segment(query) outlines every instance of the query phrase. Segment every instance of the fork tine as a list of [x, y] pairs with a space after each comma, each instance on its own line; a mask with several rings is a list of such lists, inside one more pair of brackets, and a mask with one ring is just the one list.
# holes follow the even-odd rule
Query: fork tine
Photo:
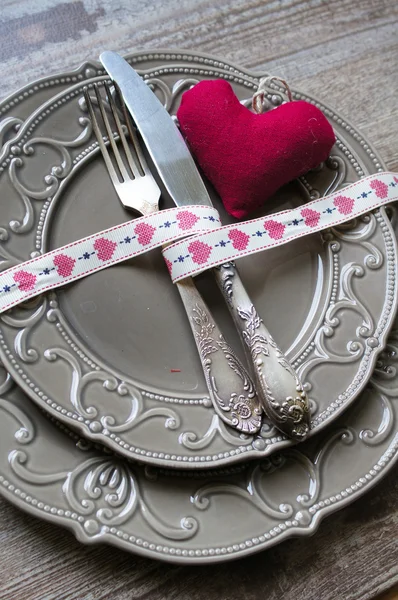
[[121, 102], [124, 118], [129, 134], [131, 140], [137, 157], [140, 170], [142, 175], [149, 171], [142, 151], [140, 142], [139, 141], [135, 130], [132, 125], [131, 115], [129, 114], [121, 93], [116, 83], [115, 84], [115, 88], [117, 89]]
[[103, 138], [97, 119], [89, 93], [88, 88], [84, 88], [84, 95], [89, 112], [92, 125], [95, 134], [107, 168], [111, 178], [114, 184], [119, 181], [119, 178], [114, 167], [109, 155], [109, 153]]
[[117, 110], [116, 105], [111, 93], [109, 85], [106, 82], [104, 85], [118, 133], [124, 149], [128, 163], [134, 177], [144, 176], [145, 174], [141, 164], [140, 163], [140, 149], [132, 129], [130, 119], [127, 113], [125, 104], [121, 95], [115, 84], [115, 86], [122, 106], [126, 124], [135, 151], [137, 156], [137, 160], [134, 159], [131, 153], [129, 144], [128, 144]]
[[101, 116], [106, 129], [107, 135], [119, 170], [123, 180], [129, 179], [129, 175], [124, 164], [120, 154], [119, 150], [115, 141], [108, 117], [105, 111], [104, 104], [97, 85], [94, 83], [94, 90], [96, 95], [98, 106], [100, 110]]

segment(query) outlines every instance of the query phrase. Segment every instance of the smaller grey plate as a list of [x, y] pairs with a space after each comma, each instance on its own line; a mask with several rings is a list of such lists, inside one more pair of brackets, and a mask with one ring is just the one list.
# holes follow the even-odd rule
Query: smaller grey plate
[[[45, 410], [89, 437], [138, 460], [160, 465], [193, 468], [215, 466], [263, 456], [292, 444], [265, 422], [260, 434], [254, 437], [244, 436], [222, 424], [212, 409], [187, 320], [159, 252], [101, 272], [0, 316], [0, 354], [16, 381]], [[384, 209], [342, 227], [271, 251], [239, 262], [241, 275], [264, 320], [301, 375], [311, 398], [313, 434], [321, 430], [344, 410], [365, 386], [384, 343], [396, 306], [396, 243]], [[131, 218], [119, 204], [95, 144], [82, 95], [82, 86], [91, 86], [97, 73], [95, 62], [76, 72], [77, 84], [62, 90], [22, 123], [16, 137], [4, 145], [0, 167], [0, 191], [4, 200], [0, 207], [2, 269], [49, 249]], [[305, 202], [309, 198], [336, 189], [382, 167], [364, 139], [334, 112], [321, 105], [335, 127], [338, 139], [330, 160], [307, 177], [284, 188], [267, 208], [269, 212]], [[203, 55], [192, 61], [181, 55], [179, 64], [173, 64], [171, 56], [133, 56], [129, 59], [145, 71], [145, 76], [171, 112], [175, 112], [183, 91], [200, 79], [221, 77], [230, 80], [242, 102], [248, 103], [260, 77], [218, 62], [218, 69], [203, 64]], [[237, 337], [221, 298], [205, 277], [198, 282], [229, 340], [240, 350]], [[277, 89], [269, 88], [268, 101], [277, 105], [283, 99]], [[66, 81], [71, 74], [56, 79]], [[103, 76], [95, 79], [101, 85]]]

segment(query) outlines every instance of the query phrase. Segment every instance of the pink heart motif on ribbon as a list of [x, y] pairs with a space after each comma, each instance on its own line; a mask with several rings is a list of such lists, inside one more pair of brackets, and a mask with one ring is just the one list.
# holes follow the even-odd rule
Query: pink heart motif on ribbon
[[[202, 205], [167, 209], [117, 225], [24, 262], [0, 273], [0, 313], [39, 294], [77, 280], [96, 272], [160, 246], [177, 240], [188, 231], [195, 233], [212, 230], [219, 224], [219, 214], [213, 207]], [[174, 265], [170, 260], [167, 264], [170, 272]]]
[[188, 245], [188, 250], [192, 257], [192, 260], [197, 264], [202, 264], [206, 263], [211, 253], [212, 249], [210, 246], [200, 241], [194, 241]]
[[271, 219], [264, 222], [264, 228], [268, 233], [271, 238], [277, 240], [282, 238], [285, 230], [285, 225], [279, 222], [272, 219]]
[[101, 237], [94, 242], [94, 249], [96, 250], [98, 258], [102, 261], [107, 261], [111, 259], [113, 255], [117, 245], [117, 243], [110, 240], [106, 238]]
[[195, 214], [189, 211], [185, 210], [177, 214], [177, 220], [181, 229], [185, 231], [190, 229], [196, 224], [199, 219]]
[[335, 206], [341, 214], [348, 215], [352, 212], [354, 205], [355, 201], [353, 198], [349, 198], [345, 196], [337, 196], [334, 200], [334, 202], [333, 202]]
[[304, 218], [304, 221], [305, 225], [312, 228], [317, 226], [321, 217], [320, 213], [309, 208], [304, 208], [306, 209], [301, 210], [301, 214]]
[[58, 254], [53, 259], [54, 266], [56, 267], [58, 274], [62, 277], [69, 277], [73, 271], [76, 260], [73, 258], [64, 254]]
[[250, 239], [249, 235], [238, 229], [233, 229], [229, 231], [228, 236], [231, 241], [234, 248], [240, 250], [244, 250], [246, 249]]
[[388, 187], [384, 182], [377, 179], [374, 180], [370, 182], [370, 186], [375, 192], [377, 197], [383, 199], [387, 197], [388, 195]]
[[137, 239], [139, 244], [144, 245], [144, 246], [150, 244], [151, 241], [156, 230], [156, 228], [146, 223], [140, 223], [134, 228], [134, 232], [138, 235]]
[[178, 241], [163, 250], [163, 255], [172, 265], [171, 279], [174, 283], [189, 276], [193, 277], [204, 270], [258, 252], [281, 245], [300, 237], [335, 226], [398, 199], [398, 177], [393, 173], [388, 172], [371, 175], [327, 196], [318, 198], [303, 206], [275, 213], [265, 219], [261, 218], [226, 226], [197, 235], [192, 238]]
[[34, 289], [36, 283], [37, 277], [31, 273], [26, 271], [22, 270], [14, 273], [13, 277], [15, 281], [18, 285], [19, 290], [26, 292], [30, 291], [30, 290]]

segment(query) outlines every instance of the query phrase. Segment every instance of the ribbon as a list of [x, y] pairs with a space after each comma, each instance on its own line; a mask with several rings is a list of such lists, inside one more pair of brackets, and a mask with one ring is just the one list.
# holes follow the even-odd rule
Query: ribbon
[[0, 313], [39, 294], [64, 285], [158, 247], [171, 244], [162, 251], [173, 282], [195, 275], [209, 268], [286, 243], [294, 239], [338, 225], [398, 199], [398, 176], [393, 173], [385, 172], [369, 176], [330, 195], [313, 201], [295, 209], [279, 212], [266, 217], [222, 227], [218, 212], [212, 207], [200, 205], [189, 206], [165, 210], [124, 223], [71, 243], [13, 267], [0, 273]]
[[230, 225], [180, 241], [163, 250], [163, 254], [173, 282], [175, 283], [189, 276], [194, 276], [205, 270], [240, 258], [252, 254], [285, 244], [293, 240], [343, 223], [381, 206], [398, 200], [398, 174], [383, 172], [366, 177], [332, 194], [313, 201], [294, 209], [280, 212], [261, 218]]
[[213, 207], [196, 205], [191, 207], [183, 207], [165, 210], [118, 225], [77, 241], [71, 243], [13, 267], [0, 274], [0, 313], [39, 294], [64, 285], [158, 247], [195, 232], [208, 230], [220, 225], [220, 219], [217, 211]]

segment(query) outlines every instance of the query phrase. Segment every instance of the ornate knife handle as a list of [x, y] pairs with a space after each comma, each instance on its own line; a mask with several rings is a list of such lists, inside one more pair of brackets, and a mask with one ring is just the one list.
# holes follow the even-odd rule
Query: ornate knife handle
[[258, 314], [245, 289], [237, 271], [234, 263], [230, 262], [212, 270], [225, 299], [243, 343], [248, 358], [253, 367], [253, 373], [260, 401], [267, 415], [276, 427], [290, 437], [298, 441], [304, 440], [310, 430], [310, 415], [308, 399], [295, 370], [278, 347]]
[[255, 434], [261, 426], [262, 407], [257, 396], [255, 387], [247, 371], [226, 341], [191, 278], [187, 278], [177, 284], [192, 330], [202, 365], [210, 397], [216, 412], [224, 422], [247, 434]]

